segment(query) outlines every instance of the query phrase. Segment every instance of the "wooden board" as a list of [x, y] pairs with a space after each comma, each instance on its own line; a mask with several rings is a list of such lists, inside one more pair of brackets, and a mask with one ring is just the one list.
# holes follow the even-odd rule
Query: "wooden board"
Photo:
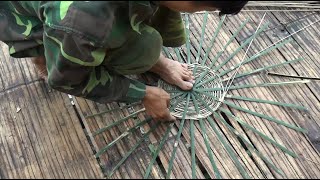
[[[319, 171], [320, 157], [314, 145], [312, 133], [306, 135], [262, 119], [233, 109], [233, 113], [260, 131], [299, 155], [299, 158], [293, 158], [249, 130], [230, 120], [233, 127], [250, 141], [258, 150], [272, 161], [277, 167], [283, 171], [286, 178], [315, 178], [320, 177]], [[308, 130], [317, 129], [320, 105], [318, 99], [319, 93], [316, 93], [317, 83], [311, 83], [306, 85], [295, 85], [286, 87], [256, 88], [232, 91], [234, 95], [238, 95], [297, 104], [309, 108], [308, 112], [264, 104], [230, 100], [232, 102], [242, 107], [256, 111], [308, 129]], [[226, 51], [218, 62], [222, 62], [247, 38], [254, 33], [261, 17], [263, 13], [241, 13], [236, 17], [228, 17], [209, 55], [209, 63], [232, 35], [243, 20], [248, 17], [252, 19]], [[228, 131], [224, 125], [218, 121], [219, 130], [232, 145], [232, 149], [236, 151], [239, 156], [240, 163], [244, 166], [250, 176], [256, 178], [285, 178], [278, 174], [250, 150], [245, 150], [240, 142]], [[171, 178], [191, 178], [190, 159], [190, 124], [187, 120], [183, 131], [180, 144], [174, 164]], [[224, 178], [240, 178], [241, 176], [238, 170], [223, 146], [218, 141], [208, 123], [205, 122], [211, 147], [218, 167]], [[299, 56], [293, 44], [298, 42], [292, 42], [279, 50], [275, 50], [253, 62], [245, 65], [238, 71], [240, 73], [256, 69], [260, 67], [290, 60]], [[281, 24], [272, 14], [268, 14], [264, 22], [270, 22], [269, 28], [256, 39], [248, 53], [249, 57], [286, 35]], [[197, 177], [215, 177], [206, 149], [198, 122], [196, 122], [195, 136], [196, 141]], [[129, 178], [142, 177], [146, 167], [150, 160], [147, 147], [143, 152], [143, 158], [140, 165], [133, 156], [112, 178]], [[159, 160], [155, 163], [151, 178], [164, 178], [171, 154], [174, 140], [172, 139], [167, 142], [159, 156]], [[190, 15], [191, 52], [193, 60], [197, 52], [201, 34], [202, 14]], [[92, 132], [128, 114], [128, 109], [118, 114], [105, 115], [91, 119], [83, 119], [87, 129]], [[77, 107], [83, 116], [109, 109], [119, 105], [115, 104], [100, 105], [80, 98], [76, 98]], [[125, 145], [136, 142], [130, 138], [130, 142], [125, 140], [106, 153], [105, 157], [101, 158], [101, 164], [115, 164], [129, 148]], [[100, 137], [91, 138], [97, 150], [109, 143], [133, 123], [124, 124], [105, 133]], [[258, 74], [236, 80], [237, 84], [255, 84], [265, 82], [284, 81], [293, 80], [266, 76], [262, 74]], [[202, 50], [203, 55], [220, 20], [212, 13], [209, 17]], [[275, 72], [297, 73], [304, 62], [276, 68]], [[289, 18], [281, 23], [289, 24], [299, 20], [303, 22], [315, 14], [301, 13], [294, 18]], [[221, 68], [225, 70], [241, 61], [246, 49], [246, 46], [236, 55], [232, 61]], [[157, 145], [165, 131], [161, 128], [153, 134], [150, 142]], [[170, 136], [174, 138], [180, 123], [178, 120]], [[305, 75], [317, 75], [314, 70], [304, 69]], [[299, 51], [309, 54], [315, 51], [306, 48]], [[314, 54], [313, 60], [319, 60], [319, 54]], [[175, 59], [178, 57], [170, 50], [171, 57]], [[140, 157], [139, 153], [131, 155]], [[139, 133], [132, 135], [139, 137]], [[186, 57], [186, 52], [181, 55]], [[314, 40], [317, 44], [320, 40]], [[182, 49], [186, 51], [185, 45]], [[296, 56], [287, 55], [291, 53]], [[315, 66], [307, 66], [311, 68]]]
[[[150, 161], [151, 157], [150, 151], [148, 147], [150, 143], [157, 147], [161, 138], [164, 134], [166, 125], [150, 135], [150, 141], [142, 144], [135, 152], [132, 157], [127, 159], [123, 165], [114, 174], [111, 178], [143, 178], [144, 175]], [[87, 115], [93, 114], [119, 106], [115, 103], [110, 103], [105, 105], [101, 104], [96, 104], [91, 101], [80, 98], [76, 98], [75, 101], [78, 108], [82, 114], [85, 126], [89, 129], [90, 134], [107, 125], [128, 115], [128, 109], [125, 109], [120, 112], [110, 113], [85, 119], [84, 117]], [[129, 135], [129, 138], [125, 138], [115, 145], [108, 151], [100, 157], [101, 164], [106, 170], [106, 174], [120, 161], [126, 152], [128, 152], [133, 145], [141, 136], [141, 132], [138, 130], [134, 133]], [[177, 152], [177, 160], [174, 164], [171, 178], [191, 178], [191, 170], [187, 170], [188, 166], [190, 169], [190, 158], [188, 155], [189, 149], [181, 142]], [[92, 137], [96, 151], [98, 151], [120, 135], [123, 132], [133, 125], [136, 120], [130, 118], [127, 123], [121, 124], [98, 136]], [[149, 178], [164, 178], [165, 176], [162, 171], [161, 167], [167, 169], [168, 163], [171, 153], [172, 146], [174, 142], [174, 138], [169, 138], [165, 145], [160, 153], [161, 169], [156, 161], [154, 165]], [[202, 178], [204, 177], [198, 167], [197, 170], [197, 177]], [[146, 133], [150, 128], [148, 125], [144, 127]], [[178, 131], [173, 128], [172, 132], [174, 134]], [[140, 119], [146, 119], [142, 113]], [[137, 110], [141, 109], [141, 105], [135, 108]], [[172, 134], [168, 137], [172, 137]]]
[[32, 70], [34, 65], [30, 64], [30, 59], [15, 59], [9, 58], [7, 48], [1, 42], [2, 50], [0, 54], [1, 61], [0, 68], [1, 85], [0, 100], [0, 158], [1, 156], [0, 170], [1, 178], [102, 178], [103, 176], [95, 158], [93, 156], [92, 151], [85, 134], [78, 120], [76, 112], [69, 100], [67, 95], [49, 90], [43, 82], [38, 81], [37, 75]]
[[[274, 126], [272, 129], [266, 126], [262, 129], [265, 130], [270, 129], [270, 134], [272, 134], [277, 141], [284, 140], [289, 144], [292, 144], [289, 147], [302, 156], [301, 159], [295, 162], [290, 158], [288, 158], [290, 164], [286, 165], [284, 161], [278, 165], [283, 167], [280, 169], [287, 169], [291, 168], [292, 170], [285, 174], [289, 177], [317, 177], [319, 172], [317, 165], [319, 159], [319, 155], [310, 142], [300, 134], [296, 134], [289, 130], [288, 135], [284, 134], [285, 130], [277, 130], [278, 127]], [[254, 91], [250, 90], [241, 90], [238, 95], [248, 95], [250, 97], [254, 96], [259, 98], [272, 100], [273, 95], [277, 97], [273, 100], [294, 103], [298, 104], [302, 103], [309, 108], [310, 106], [304, 104], [306, 100], [305, 99], [311, 98], [315, 99], [311, 102], [318, 104], [319, 103], [305, 85], [297, 86], [270, 88], [269, 94], [264, 88], [258, 88]], [[278, 108], [271, 110], [271, 106], [266, 106], [267, 110], [262, 106], [255, 103], [253, 107], [248, 105], [254, 103], [245, 103], [239, 102], [238, 104], [244, 107], [248, 106], [251, 109], [257, 110], [264, 113], [269, 114], [283, 120], [291, 119], [289, 122], [300, 125], [307, 128], [303, 120], [305, 119], [305, 112], [293, 111], [292, 110], [284, 111], [283, 108]], [[286, 50], [281, 49], [280, 53], [276, 51], [265, 58], [259, 58], [259, 60], [254, 62], [255, 68], [258, 68], [264, 66], [261, 64], [268, 65], [278, 63], [283, 59], [281, 53]], [[251, 49], [255, 54], [256, 53], [263, 48], [258, 45], [264, 44], [264, 48], [272, 43], [265, 43], [265, 42], [271, 35], [266, 36], [261, 36], [261, 38], [257, 38]], [[247, 15], [242, 16], [240, 15], [232, 20], [234, 25], [229, 24], [230, 30], [233, 33], [235, 30]], [[261, 81], [258, 75], [257, 77], [248, 78], [248, 83], [255, 84], [263, 82], [268, 82], [272, 81], [269, 77], [261, 76]], [[240, 33], [239, 41], [246, 38], [240, 38], [242, 37], [247, 37], [254, 32], [258, 24], [257, 22], [254, 27], [248, 26], [246, 34]], [[313, 119], [312, 121], [316, 122], [318, 118], [316, 118], [319, 113], [319, 108], [315, 108], [317, 114], [311, 115], [307, 114]], [[314, 163], [305, 162], [304, 157], [318, 160]], [[288, 71], [291, 66], [284, 66], [286, 67], [281, 69], [281, 72]], [[255, 13], [256, 17], [252, 17], [253, 12], [251, 15], [252, 19], [257, 21], [259, 20], [257, 12]], [[289, 55], [293, 49], [286, 49]], [[253, 119], [253, 117], [249, 116], [245, 120]], [[284, 90], [281, 95], [279, 95], [280, 89]], [[268, 17], [265, 21], [272, 21]], [[247, 55], [250, 57], [254, 54], [252, 53]], [[262, 13], [260, 13], [260, 20], [262, 16]], [[264, 62], [259, 65], [258, 62]], [[282, 33], [276, 32], [277, 35]], [[250, 68], [249, 64], [246, 68]], [[268, 151], [272, 150], [269, 147]], [[299, 143], [301, 147], [297, 146]], [[293, 112], [296, 115], [292, 115]]]
[[[297, 34], [293, 35], [294, 42], [289, 44], [280, 50], [278, 56], [280, 59], [291, 60], [302, 56], [305, 60], [301, 62], [293, 64], [287, 68], [277, 68], [271, 72], [277, 72], [282, 74], [306, 76], [307, 77], [319, 77], [319, 69], [317, 61], [319, 54], [316, 44], [319, 44], [320, 39], [315, 30], [320, 27], [319, 23], [318, 23]], [[320, 106], [319, 101], [319, 81], [314, 81], [299, 88], [288, 89], [285, 91], [278, 91], [274, 92], [278, 100], [282, 99], [286, 101], [302, 104], [309, 108], [309, 113], [303, 114], [296, 114], [295, 111], [291, 112], [290, 113], [297, 123], [309, 130], [308, 136], [318, 150], [320, 150], [319, 143], [318, 145], [320, 130], [319, 121], [316, 117], [320, 114], [318, 106]], [[264, 43], [264, 46], [271, 44], [286, 36], [318, 19], [320, 16], [310, 13], [307, 19], [297, 21], [293, 21], [284, 26], [284, 29], [296, 29], [293, 31], [282, 30], [277, 29], [266, 32], [268, 39], [264, 38], [265, 40], [259, 38], [259, 42]], [[272, 14], [270, 14], [268, 20], [272, 19], [273, 20], [272, 24], [280, 24], [280, 22], [275, 20], [282, 18], [277, 18]], [[296, 96], [284, 96], [287, 91]], [[297, 17], [290, 15], [291, 19], [298, 18], [302, 16], [298, 14]], [[258, 19], [259, 14], [255, 14], [254, 19]], [[275, 78], [276, 80], [280, 80], [279, 78]], [[271, 77], [266, 77], [271, 80]], [[277, 61], [273, 61], [274, 64]], [[261, 66], [258, 63], [257, 66]]]
[[[316, 60], [319, 58], [319, 48], [317, 44], [319, 44], [320, 38], [318, 31], [320, 24], [318, 23], [303, 31], [303, 33], [300, 33], [294, 36], [293, 37], [296, 43], [292, 45], [292, 54], [298, 54], [302, 55], [306, 59], [304, 63], [299, 64], [295, 69], [295, 73], [301, 76], [314, 77], [320, 77], [320, 72], [319, 74], [320, 67]], [[319, 93], [320, 88], [319, 81], [315, 81], [307, 85], [310, 92], [308, 95], [315, 97], [307, 102], [310, 104], [310, 110], [313, 116], [311, 117], [315, 117], [319, 115]], [[316, 148], [320, 151], [320, 121], [317, 119], [313, 119], [306, 121], [306, 126], [309, 130], [308, 136], [313, 143]], [[299, 22], [295, 22], [285, 27], [287, 34], [292, 33], [314, 22], [320, 18], [319, 14], [314, 14], [316, 15], [311, 15], [308, 19]], [[285, 18], [294, 18], [292, 14], [287, 13], [283, 14], [274, 13], [273, 16], [280, 21]], [[284, 50], [283, 56], [287, 58], [292, 58], [293, 56], [285, 51]], [[300, 93], [305, 93], [304, 91]]]

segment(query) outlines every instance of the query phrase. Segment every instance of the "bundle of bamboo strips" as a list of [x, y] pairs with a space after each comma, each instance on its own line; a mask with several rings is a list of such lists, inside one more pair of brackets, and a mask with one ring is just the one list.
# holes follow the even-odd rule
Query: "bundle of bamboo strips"
[[262, 10], [256, 9], [262, 7], [268, 8], [269, 9], [265, 11], [319, 11], [320, 9], [320, 1], [304, 1], [298, 2], [300, 1], [295, 2], [289, 1], [249, 1], [244, 8], [243, 11], [264, 11], [266, 10]]
[[[268, 11], [316, 11], [320, 11], [320, 1], [300, 1], [302, 2], [296, 1], [297, 2], [291, 1], [249, 1], [241, 11], [243, 12], [247, 12]], [[219, 11], [217, 10], [215, 11], [209, 11], [212, 13], [218, 13]], [[196, 12], [197, 14], [199, 13], [201, 14], [206, 12], [204, 11], [199, 11], [201, 12]], [[260, 8], [263, 7], [263, 9]]]
[[274, 7], [297, 8], [310, 8], [315, 9], [320, 8], [320, 1], [305, 1], [299, 2], [281, 1], [249, 1], [246, 5], [246, 7], [261, 7], [259, 6], [268, 7]]

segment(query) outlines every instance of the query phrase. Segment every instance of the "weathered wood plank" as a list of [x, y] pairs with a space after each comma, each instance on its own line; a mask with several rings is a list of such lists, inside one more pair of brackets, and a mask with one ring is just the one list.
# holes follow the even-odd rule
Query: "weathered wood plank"
[[[66, 107], [61, 97], [57, 98], [43, 97], [37, 91], [42, 89], [40, 83], [17, 87], [0, 95], [3, 105], [1, 108], [1, 118], [2, 128], [7, 130], [1, 132], [2, 142], [7, 141], [3, 144], [6, 152], [2, 151], [2, 156], [7, 158], [11, 163], [11, 171], [5, 171], [11, 174], [8, 178], [11, 176], [19, 178], [68, 178], [77, 177], [81, 178], [100, 177], [96, 160], [90, 154], [90, 148], [83, 133], [81, 126], [77, 121], [77, 117], [72, 107]], [[3, 170], [10, 166], [2, 167], [3, 163], [0, 168]], [[22, 109], [17, 113], [16, 109], [18, 107]], [[46, 102], [49, 98], [50, 102]]]
[[[137, 133], [133, 133], [127, 137], [120, 141], [112, 147], [104, 154], [100, 158], [101, 162], [101, 166], [106, 169], [106, 174], [121, 160], [124, 155], [137, 141], [141, 136]], [[141, 157], [143, 164], [137, 158], [134, 154], [129, 158], [127, 160], [114, 174], [111, 178], [143, 178], [144, 172], [146, 168], [145, 166], [150, 160], [150, 155], [146, 145], [141, 147], [147, 154]], [[93, 132], [109, 124], [128, 115], [128, 110], [124, 110], [120, 112], [114, 112], [93, 117], [89, 118], [83, 120], [87, 127], [90, 135], [92, 136], [92, 132]], [[114, 127], [107, 131], [97, 136], [91, 138], [94, 140], [94, 144], [96, 152], [97, 152], [103, 147], [115, 139], [123, 132], [128, 128], [132, 127], [135, 120], [130, 118], [127, 122]], [[111, 103], [106, 105], [94, 103], [91, 101], [80, 98], [76, 98], [75, 102], [80, 113], [83, 113], [82, 117], [116, 107], [116, 103]], [[157, 171], [151, 173], [150, 177], [157, 178], [164, 176], [160, 173], [160, 168], [155, 164]], [[131, 139], [129, 141], [128, 137]]]
[[67, 96], [54, 91], [49, 93], [47, 88], [39, 79], [34, 68], [29, 59], [14, 59], [9, 57], [6, 45], [1, 43], [0, 63], [1, 85], [0, 97], [1, 101], [0, 112], [0, 151], [2, 159], [0, 167], [1, 177], [6, 178], [101, 178], [102, 174], [96, 160], [92, 155], [91, 149], [83, 130], [79, 122], [74, 108], [69, 101]]
[[[288, 137], [281, 133], [280, 132], [282, 139], [286, 139], [286, 141], [290, 143], [292, 148], [296, 147], [298, 152], [303, 147], [308, 147], [309, 150], [315, 155], [316, 159], [319, 159], [319, 157], [312, 147], [312, 145], [307, 141], [306, 141], [304, 137], [299, 135], [295, 138], [296, 134], [292, 134], [290, 133], [291, 138], [289, 139], [283, 137]], [[292, 123], [298, 122], [301, 126], [305, 126], [303, 122], [300, 121], [304, 119], [303, 113], [302, 115], [301, 112], [293, 111], [289, 111], [282, 114], [287, 114], [285, 115], [281, 115], [281, 119], [291, 119]], [[275, 53], [270, 53], [271, 58], [267, 58], [267, 56], [264, 58], [260, 58], [263, 59], [264, 64], [275, 64], [278, 60], [276, 59], [282, 58], [281, 54], [277, 53], [276, 55], [272, 56]], [[293, 92], [289, 93], [291, 94], [292, 101], [288, 101], [291, 102], [297, 102], [297, 104], [300, 104], [299, 101], [295, 100], [295, 98], [302, 99], [303, 104], [304, 103], [306, 98], [310, 98], [310, 96], [306, 96], [306, 94], [301, 93], [297, 94]], [[277, 100], [286, 102], [288, 95], [288, 91], [294, 89], [298, 89], [298, 88], [294, 87], [279, 87], [279, 89], [285, 89], [285, 92], [282, 93], [287, 95], [285, 96], [278, 96]], [[304, 165], [298, 165], [301, 167], [297, 167], [294, 162], [294, 164], [291, 163], [291, 165], [294, 165], [294, 168], [297, 173], [300, 168], [305, 172], [309, 169], [313, 169], [314, 165], [307, 168], [303, 168], [302, 166], [308, 166], [306, 162]], [[252, 48], [252, 50], [256, 50], [255, 53], [261, 49], [262, 49], [260, 45], [260, 49], [258, 45], [258, 44], [263, 42], [263, 44], [266, 38], [265, 36], [262, 38], [258, 38], [255, 45], [258, 48]], [[269, 95], [266, 94], [261, 97], [265, 96], [267, 99], [271, 99], [272, 95], [277, 94], [278, 90], [278, 86], [277, 88], [269, 88], [273, 90]], [[276, 115], [277, 114], [281, 114], [281, 110], [267, 110], [267, 112], [272, 112]], [[299, 139], [304, 141], [305, 145], [304, 143], [302, 146], [301, 141], [299, 143], [297, 142], [294, 143], [291, 141], [296, 139]], [[293, 112], [297, 112], [294, 114], [299, 114], [299, 116], [303, 118], [297, 118], [289, 114]], [[235, 27], [239, 26], [239, 21], [242, 21], [240, 20], [235, 20], [234, 23], [235, 25], [229, 27]], [[263, 92], [265, 91], [261, 89], [252, 94], [258, 94], [259, 92]], [[262, 60], [258, 61], [253, 63], [251, 63], [256, 65], [256, 66], [260, 67], [263, 65], [257, 65], [256, 64]], [[307, 176], [310, 174], [311, 177], [312, 172], [309, 172], [304, 174]], [[286, 65], [286, 68], [281, 68], [282, 71], [288, 69]], [[265, 81], [269, 81], [267, 80], [269, 79], [261, 77]], [[301, 147], [297, 147], [296, 143], [301, 145]], [[294, 49], [286, 49], [291, 52]], [[300, 86], [299, 85], [299, 90], [304, 88]], [[253, 30], [254, 32], [254, 29], [250, 28], [252, 33]], [[303, 164], [303, 163], [299, 161], [298, 164]], [[258, 19], [257, 16], [252, 19]], [[254, 54], [251, 50], [251, 54], [249, 56]], [[260, 17], [262, 17], [262, 13], [260, 13]], [[284, 48], [279, 51], [284, 52], [283, 51]], [[254, 25], [257, 26], [258, 22]], [[268, 45], [271, 44], [272, 43], [267, 43]], [[259, 78], [255, 78], [256, 81]], [[243, 92], [242, 95], [247, 92]], [[298, 96], [293, 96], [296, 94]], [[265, 48], [267, 45], [264, 45]], [[255, 109], [257, 108], [255, 105]], [[317, 116], [313, 116], [314, 118]], [[244, 20], [244, 18], [241, 19]], [[284, 112], [283, 109], [282, 112]], [[251, 33], [246, 33], [249, 34]], [[302, 91], [305, 92], [307, 91]], [[267, 107], [269, 106], [264, 106]], [[279, 131], [282, 132], [284, 131]]]
[[[257, 168], [257, 166], [252, 162], [250, 158], [241, 146], [237, 140], [235, 141], [233, 137], [229, 132], [224, 129], [223, 133], [227, 134], [228, 139], [232, 142], [232, 144], [239, 154], [244, 161], [250, 173], [254, 173], [250, 175], [257, 178], [262, 177], [262, 175]], [[223, 28], [220, 33], [218, 37], [217, 43], [215, 43], [211, 52], [209, 55], [209, 59], [213, 59], [214, 57], [217, 53], [222, 47], [223, 43], [226, 43], [227, 38], [231, 36], [232, 35], [225, 34], [229, 32], [227, 31]], [[192, 16], [191, 21], [193, 21], [191, 24], [192, 32], [195, 37], [199, 37], [200, 32], [200, 28], [199, 28], [202, 24], [201, 20], [201, 16], [197, 15], [196, 16]], [[210, 31], [210, 30], [214, 31], [214, 26], [218, 26], [214, 23], [218, 20], [214, 21], [212, 18], [214, 17], [209, 16], [209, 22], [212, 22], [207, 25], [207, 30]], [[210, 40], [210, 36], [206, 35], [205, 36], [204, 49], [206, 50], [209, 45], [208, 45]], [[196, 39], [190, 38], [194, 40], [193, 44], [199, 44]], [[224, 59], [228, 56], [225, 55], [221, 57]], [[211, 35], [214, 32], [210, 32]], [[193, 54], [197, 54], [194, 51]], [[192, 25], [194, 22], [194, 26], [192, 26]], [[199, 42], [199, 38], [197, 38], [198, 40]], [[211, 62], [210, 60], [207, 62]], [[198, 47], [193, 47], [196, 48]]]
[[[293, 36], [295, 42], [289, 45], [284, 47], [280, 52], [283, 57], [287, 59], [293, 59], [300, 56], [306, 60], [295, 64], [291, 66], [295, 69], [289, 70], [278, 68], [271, 72], [279, 72], [282, 74], [286, 74], [306, 76], [313, 77], [319, 77], [319, 67], [317, 61], [319, 57], [318, 53], [319, 49], [315, 44], [319, 44], [320, 39], [315, 30], [315, 28], [319, 27], [319, 24], [315, 24], [307, 29]], [[292, 93], [297, 95], [299, 97], [296, 98], [292, 96], [280, 98], [290, 98], [295, 102], [306, 102], [308, 108], [311, 116], [307, 114], [305, 118], [297, 118], [299, 124], [303, 124], [309, 131], [308, 136], [312, 142], [316, 142], [319, 137], [316, 135], [320, 133], [320, 123], [317, 119], [312, 117], [317, 117], [320, 113], [317, 107], [320, 105], [319, 102], [319, 84], [315, 81], [310, 83], [305, 87], [300, 89], [292, 89]], [[267, 32], [268, 36], [272, 43], [305, 26], [313, 22], [317, 19], [319, 19], [319, 15], [312, 15], [307, 19], [303, 21], [295, 22], [289, 24], [285, 26], [285, 31], [280, 31], [278, 30]], [[272, 19], [277, 19], [277, 18], [270, 14]], [[303, 119], [307, 118], [312, 119], [307, 121]], [[281, 20], [282, 15], [278, 19]], [[299, 115], [291, 115], [295, 117]], [[274, 22], [279, 24], [281, 22]], [[290, 17], [293, 19], [296, 17]]]
[[[120, 178], [120, 173], [123, 178], [142, 178], [151, 158], [150, 151], [148, 148], [149, 143], [152, 143], [156, 148], [159, 144], [158, 142], [164, 134], [165, 130], [165, 126], [161, 126], [153, 133], [149, 135], [150, 141], [143, 144], [140, 148], [135, 151], [138, 153], [133, 153], [131, 159], [129, 159], [119, 169], [112, 178]], [[191, 161], [188, 150], [185, 145], [185, 144], [181, 143], [177, 151], [177, 157], [174, 162], [172, 171], [171, 178], [191, 178], [191, 169], [187, 170], [191, 167]], [[90, 131], [90, 134], [98, 129], [119, 119], [128, 115], [128, 110], [123, 110], [120, 112], [116, 112], [99, 116], [92, 118], [88, 118], [85, 122]], [[130, 148], [123, 145], [119, 145], [117, 144], [113, 147], [101, 157], [101, 165], [108, 169], [110, 171], [115, 165]], [[80, 98], [76, 98], [76, 103], [79, 110], [83, 113], [83, 117], [90, 114], [97, 113], [110, 108], [120, 107], [114, 103], [110, 103], [106, 105], [99, 104]], [[122, 132], [133, 125], [128, 125], [134, 121], [128, 120], [129, 123], [116, 126], [107, 132], [103, 133], [103, 136], [95, 137], [93, 138], [94, 140], [96, 151], [102, 148], [108, 142], [110, 142], [120, 135], [120, 132], [114, 134], [113, 129], [122, 129]], [[171, 156], [172, 149], [176, 132], [174, 127], [169, 138], [169, 140], [165, 144], [159, 154], [159, 158], [165, 170], [168, 168], [168, 162]], [[159, 165], [155, 162], [150, 175], [150, 178], [164, 178], [166, 172], [161, 172]], [[202, 178], [204, 177], [198, 166], [197, 169], [197, 177]], [[129, 174], [135, 167], [142, 172], [139, 172]], [[132, 145], [137, 141], [127, 140], [126, 144], [132, 143]], [[150, 128], [147, 124], [143, 130], [147, 132]], [[139, 115], [140, 119], [145, 119], [144, 113]], [[120, 169], [127, 167], [126, 171], [119, 173]], [[138, 110], [143, 107], [138, 106], [134, 109]], [[142, 157], [141, 151], [145, 152]], [[140, 161], [135, 160], [138, 156]], [[140, 136], [137, 132], [136, 136]], [[135, 135], [131, 135], [130, 139]], [[128, 164], [133, 163], [133, 166]]]
[[[251, 32], [252, 33], [254, 30], [251, 31]], [[240, 25], [236, 26], [239, 27], [239, 26]], [[247, 68], [246, 70], [248, 70]], [[213, 34], [213, 33], [212, 32], [212, 34]], [[244, 39], [244, 38], [243, 37], [243, 39]], [[231, 52], [232, 52], [232, 51], [231, 50]], [[251, 69], [252, 69], [252, 68], [251, 67]]]
[[19, 61], [10, 57], [8, 51], [8, 46], [1, 42], [0, 45], [1, 50], [0, 53], [1, 57], [0, 55], [1, 60], [0, 63], [1, 85], [0, 83], [1, 90], [7, 89], [9, 88], [23, 84], [24, 84], [24, 79], [19, 67]]
[[[174, 161], [173, 160], [173, 165], [172, 172], [170, 178], [178, 178], [178, 179], [182, 178], [191, 179], [192, 177], [190, 149], [186, 146], [185, 141], [183, 137], [182, 136], [179, 142], [178, 147], [176, 153], [176, 157]], [[172, 155], [173, 147], [176, 139], [176, 135], [179, 129], [173, 128], [170, 135], [163, 148], [160, 152], [159, 157], [166, 172], [168, 171], [169, 162]], [[155, 142], [159, 142], [163, 135], [167, 127], [168, 126], [163, 126], [151, 136], [150, 135], [151, 142], [158, 144], [160, 144]], [[205, 177], [198, 166], [197, 164], [196, 166], [196, 178], [202, 179]]]

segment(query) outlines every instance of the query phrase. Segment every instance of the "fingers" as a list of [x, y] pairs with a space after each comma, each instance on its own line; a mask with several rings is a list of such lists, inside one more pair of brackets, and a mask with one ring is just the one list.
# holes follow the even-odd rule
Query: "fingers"
[[[166, 99], [166, 107], [168, 108], [170, 105], [170, 98]], [[170, 96], [170, 95], [169, 94], [169, 96]]]
[[160, 111], [159, 111], [156, 113], [149, 114], [154, 120], [159, 121], [175, 121], [176, 119], [170, 112], [168, 108], [166, 110]]
[[176, 118], [170, 114], [170, 112], [168, 108], [170, 104], [170, 96], [167, 92], [160, 88], [147, 86], [146, 90], [146, 94], [143, 100], [144, 107], [146, 108], [146, 113], [152, 117], [153, 119], [163, 121], [172, 121], [176, 120]]
[[171, 116], [167, 119], [169, 119], [169, 121], [175, 121], [176, 119], [173, 115], [169, 114]]
[[172, 116], [169, 110], [170, 109], [167, 109], [164, 114], [164, 118], [163, 116], [160, 120], [165, 121], [174, 121], [177, 119], [173, 116]]

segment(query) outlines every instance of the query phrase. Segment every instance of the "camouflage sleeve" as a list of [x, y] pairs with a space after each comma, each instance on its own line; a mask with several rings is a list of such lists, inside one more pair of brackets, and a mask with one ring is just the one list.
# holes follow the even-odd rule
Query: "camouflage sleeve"
[[98, 48], [94, 46], [88, 41], [72, 33], [67, 33], [62, 30], [54, 29], [49, 26], [45, 25], [43, 41], [47, 63], [48, 75], [48, 83], [53, 88], [66, 93], [98, 102], [104, 103], [113, 101], [124, 102], [133, 102], [141, 100], [145, 94], [145, 85], [137, 81], [132, 80], [120, 75], [113, 74], [107, 71], [106, 67], [102, 66], [99, 66], [103, 61], [106, 55], [105, 48]]

